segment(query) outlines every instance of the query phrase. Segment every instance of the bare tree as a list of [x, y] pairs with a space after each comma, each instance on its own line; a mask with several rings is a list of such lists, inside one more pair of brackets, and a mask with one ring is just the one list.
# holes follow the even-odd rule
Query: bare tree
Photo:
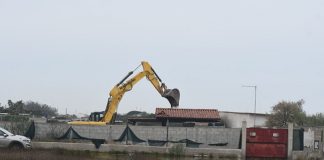
[[301, 126], [303, 125], [306, 119], [306, 114], [304, 110], [303, 112], [303, 108], [302, 105], [304, 104], [304, 100], [300, 100], [296, 102], [290, 102], [284, 101], [280, 102], [276, 105], [272, 107], [272, 111], [270, 116], [268, 118], [267, 125], [271, 127], [287, 127], [288, 123], [294, 123], [294, 125]]

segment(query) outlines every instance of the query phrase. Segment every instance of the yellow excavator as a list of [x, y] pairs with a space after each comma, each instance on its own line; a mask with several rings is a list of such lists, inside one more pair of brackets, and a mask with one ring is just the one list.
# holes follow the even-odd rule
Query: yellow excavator
[[[92, 112], [89, 118], [89, 121], [72, 121], [67, 124], [88, 125], [103, 125], [110, 124], [114, 123], [117, 113], [118, 105], [122, 98], [124, 94], [128, 91], [132, 90], [133, 86], [143, 78], [146, 77], [160, 94], [160, 95], [168, 100], [172, 108], [174, 107], [178, 107], [180, 97], [180, 93], [178, 89], [167, 89], [166, 85], [162, 81], [150, 64], [146, 61], [142, 61], [140, 65], [134, 70], [130, 72], [117, 84], [113, 88], [110, 92], [110, 98], [109, 96], [108, 101], [105, 112]], [[131, 79], [127, 80], [141, 65], [143, 68], [143, 70], [137, 74]]]

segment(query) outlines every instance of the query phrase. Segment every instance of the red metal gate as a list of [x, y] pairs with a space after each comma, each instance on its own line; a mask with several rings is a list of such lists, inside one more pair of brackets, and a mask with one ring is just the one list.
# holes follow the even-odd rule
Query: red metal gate
[[288, 129], [273, 129], [253, 128], [247, 128], [246, 152], [246, 156], [250, 158], [287, 158], [288, 133]]

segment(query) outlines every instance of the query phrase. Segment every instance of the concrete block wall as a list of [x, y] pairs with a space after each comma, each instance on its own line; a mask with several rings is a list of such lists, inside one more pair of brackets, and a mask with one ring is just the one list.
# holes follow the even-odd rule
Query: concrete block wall
[[69, 125], [62, 123], [57, 123], [59, 124], [53, 123], [35, 123], [35, 139], [50, 139], [57, 138], [61, 136], [66, 132], [69, 127]]
[[[239, 142], [241, 129], [223, 128], [198, 127], [193, 128], [181, 127], [169, 127], [168, 140], [173, 141], [178, 141], [182, 139], [188, 139], [197, 142], [202, 143], [200, 147], [207, 148], [231, 148], [235, 149], [239, 147]], [[74, 129], [82, 136], [90, 138], [96, 138], [105, 139], [109, 141], [116, 139], [118, 139], [124, 130], [126, 126], [120, 125], [112, 125], [110, 126], [73, 126]], [[157, 126], [130, 126], [130, 127], [137, 137], [145, 141], [150, 140], [167, 140], [167, 127]], [[225, 146], [210, 146], [207, 144], [215, 144], [217, 143], [229, 143]]]
[[[303, 127], [304, 131], [304, 150], [309, 151], [320, 151], [324, 152], [324, 127], [320, 126], [322, 127]], [[318, 141], [319, 143], [318, 147], [316, 150], [315, 141]]]
[[[220, 147], [213, 147], [214, 148], [239, 148], [239, 142], [241, 129], [225, 128], [198, 127], [169, 127], [168, 140], [173, 141], [178, 141], [184, 139], [188, 139], [196, 142], [203, 143], [201, 147], [207, 148], [212, 146], [207, 145], [209, 144], [224, 143], [228, 143], [228, 145]], [[144, 140], [167, 140], [167, 127], [155, 126], [132, 126], [130, 127], [138, 137]]]
[[[98, 149], [95, 148], [93, 144], [87, 143], [73, 143], [51, 142], [34, 142], [33, 145], [34, 148], [41, 148], [46, 149], [59, 148], [71, 150], [84, 150], [102, 152], [118, 151], [123, 152], [137, 152], [158, 153], [165, 154], [169, 153], [170, 147], [158, 147], [150, 146], [128, 145], [105, 144], [104, 144]], [[222, 159], [227, 159], [227, 158], [232, 160], [239, 159], [237, 160], [242, 159], [241, 156], [241, 150], [237, 149], [221, 149], [201, 148], [185, 148], [183, 153], [187, 156], [199, 156], [203, 155], [207, 156], [211, 156], [217, 159], [219, 158]]]
[[[168, 132], [168, 140], [173, 141], [178, 141], [184, 139], [188, 139], [196, 142], [203, 143], [199, 146], [202, 148], [226, 148], [237, 149], [239, 146], [239, 142], [241, 129], [225, 128], [199, 127], [169, 127]], [[101, 139], [105, 139], [110, 142], [120, 137], [126, 126], [124, 125], [93, 126], [73, 125], [73, 129], [77, 132], [83, 137]], [[146, 141], [149, 140], [167, 140], [167, 127], [157, 126], [129, 126], [138, 138]], [[58, 123], [59, 124], [41, 123], [36, 123], [36, 133], [35, 138], [40, 140], [44, 139], [48, 139], [60, 137], [66, 132], [70, 125]], [[215, 144], [217, 143], [229, 143], [225, 146], [211, 146], [207, 144]]]
[[77, 126], [73, 126], [73, 129], [81, 135], [81, 136], [89, 138], [104, 139], [108, 139], [108, 129], [110, 129], [105, 126], [90, 126], [84, 127], [86, 126], [75, 125]]
[[[136, 135], [139, 138], [145, 140], [166, 140], [167, 134], [167, 129], [166, 127], [156, 126], [129, 126]], [[170, 132], [169, 133], [170, 135]]]
[[[121, 125], [111, 126], [89, 126], [75, 125], [71, 127], [83, 137], [91, 138], [104, 139], [110, 140], [108, 139], [117, 139], [125, 128], [126, 127]], [[36, 130], [35, 137], [37, 139], [49, 139], [62, 136], [67, 130], [70, 126], [70, 125], [62, 123], [35, 123], [35, 132]]]

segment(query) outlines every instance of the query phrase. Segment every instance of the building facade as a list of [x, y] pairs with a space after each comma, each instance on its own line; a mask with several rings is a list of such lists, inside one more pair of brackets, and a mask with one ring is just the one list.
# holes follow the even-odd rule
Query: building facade
[[[220, 118], [221, 118], [226, 128], [241, 128], [242, 124], [242, 121], [246, 121], [247, 123], [247, 127], [265, 127], [268, 115], [269, 114], [263, 114], [259, 113], [253, 114], [255, 113], [236, 112], [220, 111], [219, 112]], [[254, 122], [254, 118], [255, 120], [255, 125]]]

